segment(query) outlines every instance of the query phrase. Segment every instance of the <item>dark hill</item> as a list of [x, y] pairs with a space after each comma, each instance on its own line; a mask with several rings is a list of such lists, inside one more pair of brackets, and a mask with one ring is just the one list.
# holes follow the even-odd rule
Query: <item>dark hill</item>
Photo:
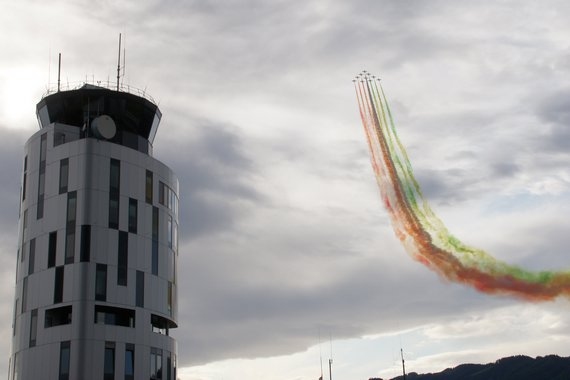
[[[556, 355], [551, 355], [534, 359], [530, 357], [521, 355], [500, 359], [493, 363], [483, 364], [463, 364], [453, 368], [449, 368], [439, 373], [419, 374], [412, 372], [406, 376], [407, 380], [570, 380], [570, 357], [560, 357]], [[403, 380], [403, 375], [392, 379], [393, 380]]]

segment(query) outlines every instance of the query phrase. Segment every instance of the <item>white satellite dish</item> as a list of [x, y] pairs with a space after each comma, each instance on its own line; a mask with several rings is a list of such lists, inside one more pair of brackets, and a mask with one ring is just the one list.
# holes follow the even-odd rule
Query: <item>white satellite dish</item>
[[110, 139], [114, 137], [116, 133], [116, 125], [114, 121], [110, 116], [106, 115], [102, 115], [97, 117], [92, 121], [91, 125], [91, 129], [95, 136], [98, 138]]

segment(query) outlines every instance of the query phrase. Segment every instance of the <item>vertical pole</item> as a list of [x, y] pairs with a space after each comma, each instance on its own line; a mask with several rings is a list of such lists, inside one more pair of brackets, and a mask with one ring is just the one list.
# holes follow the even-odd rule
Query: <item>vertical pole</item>
[[330, 359], [329, 360], [329, 379], [332, 380], [332, 362], [333, 362], [332, 358]]
[[59, 53], [58, 70], [58, 79], [57, 92], [61, 91], [60, 90], [60, 81], [61, 65], [61, 53]]
[[120, 69], [121, 43], [121, 32], [119, 35], [119, 42], [118, 57], [117, 76], [117, 91], [119, 91], [120, 87], [120, 82], [119, 84], [120, 76]]
[[405, 364], [403, 354], [403, 349], [401, 348], [402, 367], [403, 371], [403, 380], [407, 380], [406, 379]]

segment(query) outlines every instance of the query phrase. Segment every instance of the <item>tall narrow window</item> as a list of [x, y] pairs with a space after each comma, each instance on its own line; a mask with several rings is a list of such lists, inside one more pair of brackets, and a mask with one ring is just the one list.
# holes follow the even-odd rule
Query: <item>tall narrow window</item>
[[59, 187], [59, 194], [67, 193], [68, 189], [69, 165], [69, 160], [70, 159], [67, 158], [60, 160], [60, 166]]
[[91, 237], [91, 225], [83, 225], [81, 226], [80, 249], [80, 262], [89, 262], [90, 260]]
[[53, 302], [54, 304], [62, 302], [63, 298], [64, 275], [64, 266], [59, 266], [55, 268], [54, 292], [54, 297]]
[[59, 372], [59, 380], [69, 380], [70, 364], [70, 341], [65, 341], [60, 343], [60, 349]]
[[167, 372], [166, 380], [172, 380], [172, 366], [171, 353], [169, 352], [167, 352], [167, 359], [166, 374]]
[[151, 372], [150, 375], [150, 379], [155, 380], [163, 379], [162, 378], [162, 350], [160, 349], [155, 348], [151, 348], [150, 365]]
[[26, 209], [23, 214], [23, 221], [22, 226], [23, 226], [22, 230], [21, 243], [21, 254], [22, 252], [21, 258], [20, 256], [22, 262], [24, 261], [25, 257], [25, 251], [24, 247], [28, 221], [27, 222], [28, 216], [28, 210]]
[[115, 380], [115, 342], [105, 342], [104, 363], [104, 380]]
[[115, 229], [119, 229], [119, 205], [120, 183], [120, 161], [115, 159], [111, 159], [110, 164], [110, 176], [109, 199], [109, 228]]
[[136, 306], [139, 307], [144, 307], [144, 289], [145, 285], [144, 276], [144, 272], [142, 271], [137, 271], [136, 280]]
[[169, 248], [173, 248], [173, 220], [171, 215], [168, 215], [167, 224], [167, 232], [168, 246]]
[[107, 276], [107, 266], [103, 264], [97, 264], [96, 269], [96, 274], [95, 295], [95, 299], [99, 301], [106, 301]]
[[158, 275], [158, 251], [159, 243], [158, 245], [159, 227], [159, 212], [158, 207], [153, 207], [152, 218], [152, 274]]
[[32, 274], [34, 273], [35, 259], [35, 255], [36, 239], [34, 238], [30, 240], [29, 247], [29, 256], [28, 275]]
[[66, 225], [65, 258], [65, 264], [74, 263], [75, 245], [76, 216], [77, 195], [77, 191], [73, 191], [68, 193], [67, 202], [67, 220]]
[[23, 281], [22, 290], [22, 305], [21, 313], [23, 313], [25, 312], [27, 308], [28, 288], [28, 277], [24, 277]]
[[48, 255], [48, 268], [54, 267], [56, 262], [57, 240], [57, 231], [54, 231], [49, 234]]
[[29, 347], [33, 347], [36, 345], [37, 329], [37, 309], [35, 309], [31, 311], [30, 328]]
[[131, 233], [137, 233], [138, 216], [138, 204], [136, 199], [130, 198], [129, 199], [128, 221], [128, 231]]
[[37, 219], [43, 218], [44, 203], [45, 183], [46, 160], [47, 150], [47, 133], [44, 133], [40, 139], [40, 151], [39, 174], [38, 188], [37, 211]]
[[167, 190], [165, 184], [161, 181], [159, 181], [159, 204], [166, 205], [166, 202], [165, 202]]
[[167, 307], [170, 314], [172, 317], [173, 294], [173, 286], [171, 282], [168, 282], [167, 301]]
[[130, 344], [128, 342], [125, 346], [125, 361], [124, 376], [124, 380], [134, 380], [134, 367], [135, 369], [134, 362], [134, 353], [135, 348], [134, 344]]
[[118, 285], [127, 286], [128, 260], [128, 233], [125, 231], [119, 231], [118, 246], [118, 260], [117, 283]]
[[145, 188], [145, 199], [146, 203], [151, 204], [153, 203], [153, 173], [147, 169], [146, 173]]
[[27, 154], [24, 159], [24, 170], [22, 188], [22, 202], [24, 201], [26, 197], [27, 181]]
[[19, 306], [19, 299], [17, 298], [15, 302], [13, 314], [13, 336], [15, 336], [17, 325], [17, 317]]

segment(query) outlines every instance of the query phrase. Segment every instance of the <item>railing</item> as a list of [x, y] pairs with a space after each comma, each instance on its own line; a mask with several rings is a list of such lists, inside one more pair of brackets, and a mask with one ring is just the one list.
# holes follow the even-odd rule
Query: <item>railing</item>
[[[86, 81], [81, 81], [60, 83], [58, 91], [58, 85], [52, 83], [47, 85], [47, 91], [42, 95], [42, 99], [54, 93], [65, 91], [78, 90], [86, 84], [116, 91], [117, 90], [117, 86], [116, 82], [108, 81], [93, 81], [92, 82]], [[119, 86], [119, 91], [135, 95], [148, 100], [157, 106], [158, 104], [146, 91], [146, 87], [144, 90], [128, 85], [121, 84]]]

